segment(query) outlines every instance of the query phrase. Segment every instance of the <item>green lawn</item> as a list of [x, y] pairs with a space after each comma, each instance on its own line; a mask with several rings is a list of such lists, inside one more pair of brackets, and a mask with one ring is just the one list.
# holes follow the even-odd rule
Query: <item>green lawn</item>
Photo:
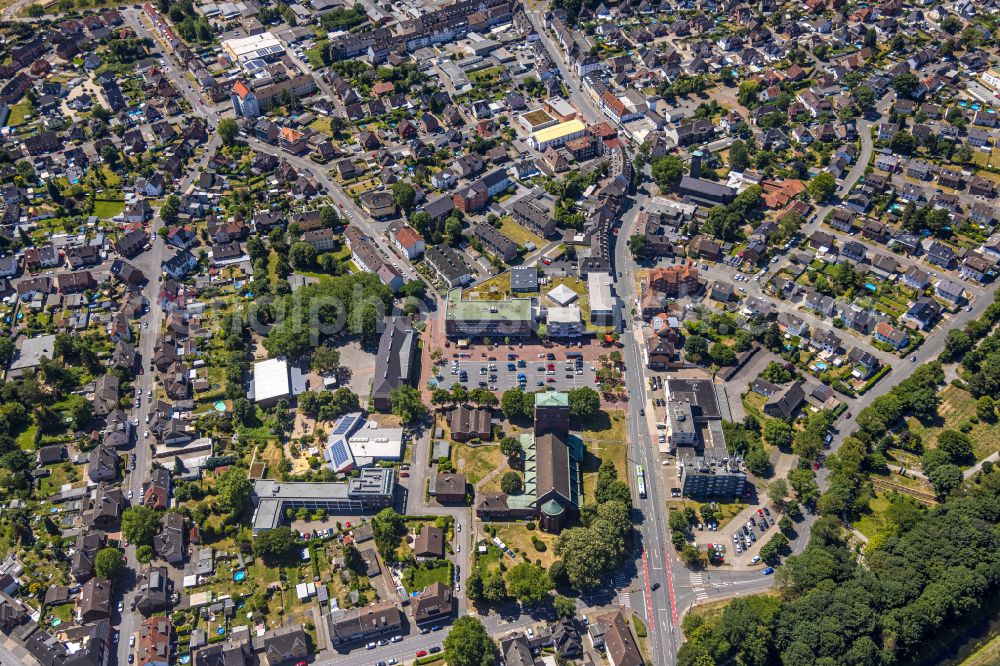
[[420, 591], [432, 583], [438, 582], [446, 585], [450, 584], [452, 576], [450, 562], [445, 562], [440, 566], [435, 566], [431, 567], [423, 565], [405, 570], [403, 576], [404, 586], [408, 592]]
[[9, 106], [10, 113], [6, 123], [7, 126], [12, 127], [18, 126], [25, 123], [26, 116], [34, 115], [34, 110], [30, 102], [25, 101]]
[[536, 248], [541, 248], [544, 244], [544, 240], [521, 225], [508, 216], [504, 216], [501, 220], [500, 232], [520, 246], [526, 246], [529, 242], [534, 244]]
[[[538, 559], [546, 570], [556, 559], [554, 551], [556, 535], [546, 533], [538, 529], [528, 530], [526, 523], [492, 523], [497, 529], [497, 536], [512, 550], [518, 555], [520, 562], [520, 553], [525, 553], [532, 562]], [[540, 552], [532, 542], [532, 537], [543, 543], [545, 550]]]
[[26, 430], [19, 434], [16, 440], [19, 448], [23, 450], [34, 450], [39, 428], [33, 424], [26, 429]]
[[618, 478], [629, 482], [632, 475], [626, 457], [626, 424], [622, 410], [606, 411], [607, 418], [591, 424], [586, 424], [586, 428], [577, 432], [586, 447], [586, 456], [583, 463], [584, 483], [584, 501], [592, 501], [596, 477], [596, 473], [601, 463], [606, 460], [615, 464], [618, 474]]
[[65, 464], [49, 465], [50, 476], [43, 478], [40, 484], [40, 489], [42, 496], [49, 496], [59, 491], [64, 484], [73, 484], [80, 480], [80, 468], [76, 466], [70, 466], [67, 473]]
[[111, 218], [123, 212], [125, 208], [125, 201], [95, 200], [93, 215], [99, 218], [106, 219]]
[[[934, 446], [938, 434], [945, 429], [958, 430], [961, 424], [969, 421], [976, 414], [976, 399], [968, 391], [949, 385], [942, 389], [939, 394], [940, 400], [939, 412], [942, 422], [930, 427], [926, 427], [914, 418], [907, 419], [910, 430], [921, 435], [925, 448]], [[973, 424], [968, 434], [973, 440], [975, 457], [977, 462], [1000, 449], [1000, 424], [992, 424], [981, 422]]]

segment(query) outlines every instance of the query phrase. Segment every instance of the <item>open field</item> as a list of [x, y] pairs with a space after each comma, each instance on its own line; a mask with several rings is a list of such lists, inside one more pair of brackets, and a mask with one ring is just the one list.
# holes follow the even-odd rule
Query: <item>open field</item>
[[963, 423], [969, 422], [973, 427], [968, 432], [974, 443], [974, 452], [976, 460], [981, 460], [1000, 449], [1000, 424], [991, 424], [983, 422], [972, 423], [969, 417], [974, 417], [976, 412], [976, 399], [968, 391], [949, 385], [942, 389], [939, 394], [941, 401], [939, 411], [941, 422], [929, 427], [912, 418], [907, 419], [909, 428], [912, 432], [920, 434], [925, 448], [933, 448], [939, 433], [946, 429], [958, 430]]
[[[491, 523], [497, 530], [497, 536], [512, 550], [518, 555], [518, 562], [522, 561], [520, 557], [521, 552], [525, 553], [531, 562], [539, 561], [546, 569], [557, 559], [554, 550], [556, 535], [546, 533], [538, 529], [528, 531], [526, 523]], [[533, 543], [532, 536], [542, 543], [545, 550], [540, 552]], [[512, 562], [507, 558], [507, 566], [513, 566]]]
[[890, 503], [883, 495], [878, 494], [869, 504], [871, 511], [858, 520], [854, 522], [854, 526], [857, 530], [870, 539], [876, 535], [885, 525], [883, 514], [890, 507]]
[[619, 478], [628, 482], [634, 471], [627, 462], [626, 423], [622, 410], [612, 410], [607, 412], [607, 419], [599, 423], [589, 424], [586, 429], [576, 431], [586, 447], [586, 455], [582, 466], [584, 475], [584, 502], [592, 501], [596, 479], [596, 473], [601, 463], [606, 460], [613, 462], [617, 469]]
[[452, 446], [452, 459], [457, 471], [465, 474], [469, 483], [474, 486], [492, 471], [496, 470], [505, 465], [501, 451], [498, 444], [474, 446], [455, 442]]

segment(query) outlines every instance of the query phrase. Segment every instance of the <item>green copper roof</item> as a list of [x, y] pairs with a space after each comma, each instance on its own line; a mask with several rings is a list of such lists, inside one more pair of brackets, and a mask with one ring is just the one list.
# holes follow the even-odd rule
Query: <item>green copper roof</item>
[[551, 516], [557, 516], [563, 513], [565, 509], [562, 504], [561, 504], [554, 499], [550, 499], [541, 507], [541, 511], [545, 514]]
[[563, 392], [545, 392], [543, 393], [535, 393], [535, 407], [569, 407], [568, 394]]

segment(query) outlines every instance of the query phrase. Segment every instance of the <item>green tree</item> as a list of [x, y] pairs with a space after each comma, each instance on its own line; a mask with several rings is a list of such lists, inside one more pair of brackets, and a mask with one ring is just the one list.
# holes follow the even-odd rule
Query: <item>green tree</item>
[[256, 415], [255, 408], [246, 397], [233, 400], [233, 415], [237, 422], [245, 426], [250, 422], [256, 419]]
[[767, 486], [766, 493], [772, 505], [781, 511], [785, 506], [789, 491], [788, 485], [786, 480], [782, 478], [778, 478], [771, 481]]
[[949, 429], [941, 432], [937, 437], [937, 448], [945, 452], [952, 463], [965, 463], [970, 462], [974, 459], [973, 450], [973, 441], [969, 436], [961, 432]]
[[782, 449], [786, 449], [791, 446], [793, 439], [793, 432], [791, 427], [786, 421], [779, 419], [769, 419], [765, 422], [762, 434], [765, 440], [772, 445]]
[[510, 388], [503, 392], [500, 401], [500, 409], [509, 420], [529, 419], [533, 413], [534, 403], [534, 395], [530, 394], [519, 388]]
[[313, 352], [310, 366], [313, 371], [322, 374], [334, 372], [340, 368], [340, 362], [341, 358], [339, 350], [331, 346], [324, 345], [316, 348]]
[[143, 564], [147, 564], [154, 558], [154, 552], [153, 547], [147, 544], [143, 544], [136, 548], [136, 558], [139, 563]]
[[230, 146], [234, 144], [238, 134], [239, 128], [235, 120], [230, 118], [224, 118], [219, 121], [218, 128], [218, 133], [224, 144]]
[[946, 496], [961, 485], [963, 478], [963, 474], [961, 468], [954, 464], [948, 463], [934, 467], [928, 474], [928, 478], [938, 497], [942, 498]]
[[684, 173], [684, 162], [678, 157], [671, 155], [655, 157], [651, 162], [651, 170], [652, 176], [661, 190], [667, 190], [679, 183]]
[[641, 258], [645, 256], [647, 248], [646, 245], [646, 239], [644, 235], [640, 234], [634, 234], [628, 238], [628, 247], [634, 258]]
[[892, 86], [898, 96], [909, 98], [914, 94], [920, 85], [920, 81], [915, 74], [908, 72], [904, 72], [896, 75], [893, 79]]
[[571, 619], [575, 617], [576, 613], [576, 603], [574, 599], [560, 595], [556, 595], [553, 600], [553, 606], [558, 617], [565, 619]]
[[977, 416], [980, 420], [991, 424], [996, 421], [996, 405], [994, 399], [989, 396], [983, 396], [978, 399], [976, 406], [976, 412]]
[[288, 526], [282, 525], [273, 529], [260, 532], [253, 537], [253, 550], [256, 555], [270, 561], [279, 561], [289, 557], [296, 547], [296, 537]]
[[311, 267], [315, 265], [317, 255], [317, 251], [315, 247], [309, 243], [302, 241], [298, 241], [291, 245], [288, 254], [289, 260], [294, 267], [301, 269]]
[[232, 468], [217, 478], [216, 485], [216, 491], [219, 510], [235, 517], [242, 513], [249, 505], [253, 487], [246, 475], [246, 470], [238, 468]]
[[740, 83], [737, 96], [737, 100], [741, 106], [750, 108], [757, 105], [758, 97], [760, 86], [756, 80], [749, 79]]
[[327, 205], [322, 207], [320, 210], [320, 222], [323, 228], [333, 228], [339, 225], [340, 220], [335, 208], [332, 206]]
[[600, 395], [593, 389], [589, 387], [581, 387], [568, 390], [568, 397], [570, 412], [571, 416], [577, 419], [584, 419], [591, 418], [599, 412], [600, 408]]
[[123, 569], [122, 555], [122, 551], [117, 548], [111, 547], [107, 547], [99, 550], [95, 556], [94, 565], [94, 573], [97, 578], [114, 580]]
[[343, 556], [344, 566], [350, 570], [362, 575], [366, 570], [366, 564], [358, 549], [353, 544], [349, 544], [343, 548]]
[[538, 565], [522, 562], [511, 568], [506, 575], [506, 583], [508, 592], [524, 604], [537, 604], [548, 598], [548, 592], [554, 588], [554, 583], [546, 570]]
[[824, 171], [814, 176], [807, 187], [810, 195], [815, 201], [820, 202], [824, 201], [831, 197], [836, 191], [836, 180], [832, 173]]
[[126, 540], [137, 545], [152, 544], [153, 537], [159, 530], [159, 514], [154, 510], [141, 504], [132, 506], [124, 510], [121, 521], [121, 531]]
[[495, 648], [491, 639], [481, 621], [474, 617], [466, 615], [455, 620], [448, 634], [444, 639], [443, 646], [447, 654], [447, 660], [450, 666], [492, 666], [495, 662]]
[[750, 160], [746, 144], [741, 140], [735, 140], [729, 149], [729, 162], [731, 170], [743, 172], [749, 166]]
[[396, 203], [403, 211], [408, 212], [412, 209], [415, 201], [416, 195], [415, 191], [411, 185], [405, 182], [400, 181], [395, 183], [391, 186], [391, 191]]
[[426, 416], [428, 410], [422, 400], [419, 390], [411, 386], [405, 385], [390, 391], [390, 401], [392, 409], [392, 413], [399, 417], [404, 424], [412, 423]]
[[707, 339], [699, 335], [690, 335], [684, 339], [684, 353], [685, 357], [694, 362], [700, 362], [709, 358]]
[[523, 491], [523, 483], [519, 474], [514, 471], [509, 471], [504, 473], [501, 479], [501, 490], [508, 495], [520, 495]]
[[722, 367], [734, 365], [736, 362], [736, 354], [733, 348], [721, 342], [713, 345], [710, 354], [714, 363]]
[[871, 111], [875, 108], [875, 95], [873, 90], [869, 87], [865, 85], [861, 85], [856, 88], [853, 93], [853, 97], [855, 102], [862, 113], [867, 113]]
[[523, 453], [523, 448], [518, 438], [511, 436], [506, 436], [501, 439], [500, 444], [501, 453], [508, 458], [519, 456]]

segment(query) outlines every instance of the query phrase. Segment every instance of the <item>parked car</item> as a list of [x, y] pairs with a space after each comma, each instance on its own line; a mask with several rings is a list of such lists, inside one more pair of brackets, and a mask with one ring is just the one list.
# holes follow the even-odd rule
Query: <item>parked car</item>
[[769, 575], [774, 573], [774, 568], [772, 567], [767, 567], [767, 568], [763, 570], [764, 575]]

